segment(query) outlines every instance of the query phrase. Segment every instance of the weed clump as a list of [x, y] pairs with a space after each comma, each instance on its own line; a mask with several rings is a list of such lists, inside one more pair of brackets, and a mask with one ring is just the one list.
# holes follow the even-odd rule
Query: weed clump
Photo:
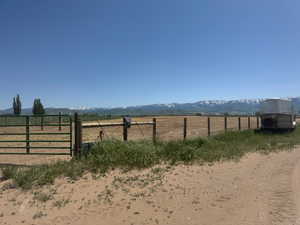
[[240, 158], [248, 152], [259, 152], [264, 154], [285, 149], [291, 149], [296, 145], [300, 143], [300, 128], [295, 131], [296, 132], [283, 134], [267, 134], [259, 133], [249, 130], [238, 132], [228, 132], [207, 138], [198, 138], [186, 140], [169, 141], [167, 142], [159, 141], [154, 144], [150, 141], [132, 141], [124, 142], [117, 140], [108, 140], [95, 144], [89, 154], [81, 159], [66, 161], [58, 161], [56, 163], [27, 168], [18, 168], [9, 166], [2, 168], [2, 180], [12, 179], [15, 186], [25, 189], [29, 189], [33, 186], [40, 186], [53, 183], [56, 178], [62, 176], [74, 180], [81, 176], [86, 172], [99, 173], [105, 173], [116, 168], [126, 171], [134, 169], [139, 169], [148, 168], [161, 163], [173, 164], [182, 163], [186, 164], [207, 162], [211, 163], [222, 160], [236, 160]]

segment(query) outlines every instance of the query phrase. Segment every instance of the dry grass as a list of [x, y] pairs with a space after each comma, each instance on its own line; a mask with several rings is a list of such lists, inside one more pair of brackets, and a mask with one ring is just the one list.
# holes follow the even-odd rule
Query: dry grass
[[[158, 139], [163, 140], [177, 140], [183, 138], [183, 123], [185, 117], [187, 117], [187, 137], [192, 138], [201, 136], [203, 137], [207, 136], [207, 117], [203, 116], [160, 116], [156, 117], [157, 121], [157, 135]], [[106, 127], [104, 128], [89, 128], [83, 130], [83, 140], [86, 142], [91, 142], [99, 140], [99, 134], [101, 130], [104, 132], [104, 139], [110, 139], [112, 138], [121, 140], [123, 136], [122, 137], [123, 127]], [[129, 140], [152, 139], [152, 126], [146, 125], [142, 126], [132, 126], [128, 131], [128, 136]], [[211, 134], [213, 135], [224, 132], [224, 117], [211, 117]], [[238, 130], [238, 117], [228, 117], [228, 130]], [[131, 120], [134, 122], [152, 122], [152, 117], [138, 117]], [[248, 129], [248, 121], [246, 117], [241, 119], [242, 128], [243, 130]], [[94, 123], [122, 122], [122, 119], [113, 119], [115, 120], [95, 121]], [[251, 121], [251, 128], [256, 128], [256, 118], [252, 116]]]

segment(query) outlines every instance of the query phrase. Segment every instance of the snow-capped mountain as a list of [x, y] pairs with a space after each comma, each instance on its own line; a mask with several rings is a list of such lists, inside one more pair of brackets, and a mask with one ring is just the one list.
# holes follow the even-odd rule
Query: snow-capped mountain
[[[205, 100], [199, 101], [192, 103], [178, 103], [160, 104], [156, 104], [136, 106], [121, 107], [111, 108], [91, 108], [87, 107], [67, 108], [46, 108], [46, 112], [49, 114], [57, 114], [58, 112], [67, 113], [72, 113], [76, 112], [83, 113], [89, 113], [107, 115], [152, 115], [175, 114], [180, 114], [209, 113], [222, 114], [226, 113], [233, 114], [252, 114], [259, 111], [260, 103], [266, 99], [260, 98], [256, 99], [251, 99], [229, 100]], [[294, 107], [297, 112], [300, 113], [300, 97], [292, 97], [288, 99], [290, 99], [293, 101]], [[0, 110], [0, 114], [5, 114], [12, 113], [12, 109], [5, 110]], [[25, 114], [30, 114], [32, 109], [28, 108], [21, 111]]]

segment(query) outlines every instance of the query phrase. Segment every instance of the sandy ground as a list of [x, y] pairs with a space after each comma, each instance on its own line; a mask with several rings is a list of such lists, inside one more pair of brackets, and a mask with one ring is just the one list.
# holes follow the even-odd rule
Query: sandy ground
[[133, 225], [153, 224], [192, 225], [295, 225], [300, 223], [300, 148], [287, 152], [273, 153], [269, 155], [262, 155], [254, 153], [245, 156], [238, 162], [230, 161], [217, 163], [213, 165], [195, 165], [189, 166], [179, 165], [171, 167], [161, 166], [154, 169], [124, 173], [118, 171], [114, 171], [104, 177], [97, 177], [87, 174], [82, 178], [75, 182], [65, 179], [58, 179], [54, 185], [28, 191], [23, 191], [9, 188], [10, 181], [4, 181], [0, 183], [0, 224], [61, 225], [65, 224], [82, 225], [109, 225]]

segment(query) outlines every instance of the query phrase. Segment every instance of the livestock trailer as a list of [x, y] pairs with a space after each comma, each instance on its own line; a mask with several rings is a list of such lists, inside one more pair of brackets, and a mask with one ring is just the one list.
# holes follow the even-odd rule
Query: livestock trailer
[[261, 103], [260, 119], [261, 117], [261, 130], [284, 130], [291, 131], [295, 129], [296, 127], [296, 114], [294, 113], [292, 101], [291, 100], [281, 99], [268, 99]]

